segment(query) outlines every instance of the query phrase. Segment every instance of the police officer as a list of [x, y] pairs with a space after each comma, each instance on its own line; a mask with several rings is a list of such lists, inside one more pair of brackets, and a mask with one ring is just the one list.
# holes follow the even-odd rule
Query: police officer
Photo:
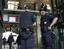
[[19, 34], [16, 40], [16, 41], [18, 48], [16, 49], [19, 49], [21, 44], [21, 38], [20, 34]]
[[6, 42], [6, 38], [4, 36], [3, 41], [4, 49], [5, 49]]
[[9, 49], [12, 49], [13, 48], [12, 45], [14, 41], [14, 39], [12, 33], [11, 34], [8, 38]]
[[34, 34], [32, 26], [36, 26], [36, 15], [35, 17], [34, 13], [31, 12], [31, 6], [30, 5], [26, 5], [25, 10], [25, 12], [21, 13], [20, 16], [20, 29], [21, 41], [21, 48], [19, 49], [33, 49], [34, 43]]
[[51, 30], [52, 32], [52, 27], [56, 22], [58, 19], [58, 18], [54, 16], [50, 13], [51, 14], [46, 14], [47, 8], [46, 10], [46, 6], [45, 6], [41, 8], [40, 11], [42, 17], [41, 18], [41, 24], [40, 22], [42, 36], [42, 41], [44, 49], [53, 49], [53, 43], [52, 34]]

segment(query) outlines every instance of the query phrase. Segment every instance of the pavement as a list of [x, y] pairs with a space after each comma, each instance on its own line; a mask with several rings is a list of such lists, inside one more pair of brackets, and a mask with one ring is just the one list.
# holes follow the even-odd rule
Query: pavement
[[[6, 44], [5, 48], [4, 47], [2, 44], [2, 49], [7, 49], [9, 49], [9, 46], [7, 45]], [[17, 44], [16, 46], [15, 44], [13, 49], [17, 49]], [[34, 47], [34, 49], [41, 49], [43, 48]]]

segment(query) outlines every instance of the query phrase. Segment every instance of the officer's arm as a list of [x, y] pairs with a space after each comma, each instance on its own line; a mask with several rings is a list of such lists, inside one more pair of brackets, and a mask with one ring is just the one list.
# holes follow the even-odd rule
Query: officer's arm
[[58, 19], [59, 18], [55, 17], [52, 22], [50, 26], [52, 27], [57, 21]]
[[48, 29], [51, 30], [52, 28], [51, 27], [57, 22], [58, 18], [56, 17], [55, 17], [52, 22], [50, 26], [48, 26]]
[[36, 16], [34, 15], [32, 16], [33, 26], [36, 26]]

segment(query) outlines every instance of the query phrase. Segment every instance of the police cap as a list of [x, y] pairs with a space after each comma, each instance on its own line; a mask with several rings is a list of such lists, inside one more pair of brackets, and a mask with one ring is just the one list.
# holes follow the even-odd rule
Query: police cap
[[25, 9], [31, 9], [31, 6], [30, 5], [26, 5]]

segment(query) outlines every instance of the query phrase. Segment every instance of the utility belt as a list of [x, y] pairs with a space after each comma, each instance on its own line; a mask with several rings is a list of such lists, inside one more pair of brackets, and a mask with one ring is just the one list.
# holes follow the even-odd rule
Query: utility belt
[[33, 29], [31, 28], [21, 28], [20, 30], [20, 34], [23, 39], [27, 39], [30, 38], [30, 37], [33, 33]]
[[45, 26], [40, 29], [43, 31], [52, 31], [48, 29], [48, 26]]
[[27, 32], [28, 31], [32, 32], [33, 30], [33, 28], [21, 28], [21, 30], [20, 28], [21, 32]]

